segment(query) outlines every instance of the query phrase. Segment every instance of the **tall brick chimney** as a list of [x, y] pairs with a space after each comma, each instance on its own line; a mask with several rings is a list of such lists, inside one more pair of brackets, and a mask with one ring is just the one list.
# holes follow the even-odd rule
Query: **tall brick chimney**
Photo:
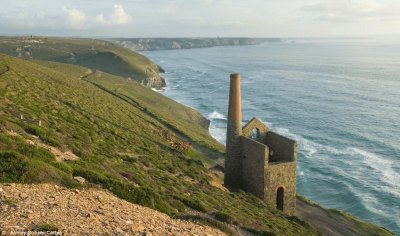
[[240, 74], [230, 74], [230, 88], [229, 97], [227, 130], [226, 149], [225, 170], [224, 184], [228, 186], [236, 188], [240, 188], [242, 184], [241, 182], [242, 170], [241, 152], [240, 141], [240, 137], [242, 134], [242, 120], [241, 105], [240, 82]]

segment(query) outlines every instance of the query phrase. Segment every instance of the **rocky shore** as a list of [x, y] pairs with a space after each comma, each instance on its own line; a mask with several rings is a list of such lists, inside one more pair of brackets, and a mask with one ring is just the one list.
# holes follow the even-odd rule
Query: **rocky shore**
[[196, 222], [174, 219], [160, 212], [124, 201], [105, 191], [93, 189], [80, 190], [66, 188], [48, 184], [31, 185], [15, 184], [0, 184], [0, 235], [8, 235], [16, 232], [21, 233], [30, 231], [35, 233], [46, 231], [55, 235], [225, 235], [220, 231]]

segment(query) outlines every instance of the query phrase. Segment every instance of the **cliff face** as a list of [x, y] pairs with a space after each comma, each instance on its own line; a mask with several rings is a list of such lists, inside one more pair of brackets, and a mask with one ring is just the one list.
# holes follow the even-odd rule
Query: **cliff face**
[[158, 74], [164, 70], [142, 55], [112, 43], [104, 41], [91, 39], [58, 38], [38, 37], [0, 37], [0, 52], [3, 53], [25, 59], [31, 59], [47, 60], [84, 66], [93, 70], [98, 70], [123, 77], [129, 79], [137, 81], [143, 85], [150, 87], [159, 89], [166, 86], [165, 80]]
[[254, 45], [259, 43], [260, 41], [255, 39], [249, 38], [149, 38], [126, 38], [124, 39], [112, 39], [111, 41], [119, 44], [135, 51], [160, 50], [182, 49], [199, 48], [203, 48], [219, 46], [249, 45]]

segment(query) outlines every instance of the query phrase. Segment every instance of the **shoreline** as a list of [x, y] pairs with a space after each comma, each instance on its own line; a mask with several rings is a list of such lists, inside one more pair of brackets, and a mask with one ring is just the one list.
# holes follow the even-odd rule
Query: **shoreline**
[[[225, 145], [225, 143], [220, 141], [220, 140], [217, 136], [213, 135], [212, 128], [212, 123], [214, 119], [219, 119], [226, 120], [226, 117], [225, 117], [217, 111], [214, 110], [212, 113], [207, 114], [202, 112], [198, 109], [188, 105], [183, 102], [180, 102], [176, 100], [172, 97], [165, 94], [167, 88], [168, 90], [168, 86], [161, 90], [157, 90], [157, 92], [177, 102], [194, 109], [200, 113], [203, 117], [210, 121], [210, 125], [208, 129], [209, 134], [216, 140], [223, 145]], [[362, 219], [342, 211], [335, 208], [327, 208], [315, 203], [310, 204], [311, 201], [304, 201], [301, 199], [305, 197], [300, 196], [300, 199], [297, 201], [301, 201], [310, 205], [310, 206], [314, 206], [317, 205], [319, 209], [321, 209], [326, 212], [329, 212], [325, 214], [327, 214], [331, 217], [331, 211], [336, 213], [340, 215], [340, 217], [344, 218], [348, 217], [351, 221], [360, 222], [377, 226], [385, 230], [394, 235], [394, 234], [391, 230], [372, 222], [362, 220]], [[213, 113], [218, 113], [218, 117], [212, 118], [209, 117], [213, 115], [217, 115]], [[298, 213], [303, 215], [304, 219], [308, 217], [304, 216], [304, 208], [303, 211], [302, 213]], [[319, 225], [317, 224], [313, 224], [307, 221], [307, 222], [311, 224], [315, 227]], [[166, 82], [168, 82], [168, 79], [166, 79]], [[223, 117], [219, 117], [220, 114]], [[323, 213], [318, 213], [321, 214]]]

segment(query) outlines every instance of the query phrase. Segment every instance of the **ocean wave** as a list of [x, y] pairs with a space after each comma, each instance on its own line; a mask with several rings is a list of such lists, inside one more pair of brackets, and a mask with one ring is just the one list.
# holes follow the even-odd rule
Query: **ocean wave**
[[[271, 123], [262, 121], [268, 126], [278, 133], [297, 141], [299, 145], [299, 150], [307, 158], [312, 158], [316, 157], [320, 159], [322, 164], [330, 165], [328, 161], [335, 161], [339, 160], [354, 168], [352, 174], [344, 170], [344, 166], [329, 166], [342, 175], [347, 175], [361, 182], [360, 177], [366, 173], [366, 171], [374, 170], [373, 174], [377, 176], [386, 186], [381, 186], [381, 190], [388, 192], [397, 196], [400, 196], [400, 174], [395, 171], [392, 167], [392, 161], [371, 152], [355, 147], [346, 147], [341, 149], [326, 145], [321, 144], [305, 138], [300, 135], [292, 133], [289, 129], [280, 127], [273, 127]], [[226, 130], [225, 127], [221, 127], [212, 120], [226, 120], [225, 116], [217, 111], [214, 111], [206, 117], [211, 120], [210, 131], [212, 136], [222, 143], [225, 143]], [[392, 189], [386, 188], [388, 185]], [[341, 158], [344, 156], [350, 158]], [[326, 160], [325, 163], [321, 161]]]
[[209, 130], [210, 130], [210, 134], [218, 141], [223, 144], [225, 144], [226, 136], [226, 129], [221, 128], [223, 127], [218, 127], [212, 122], [211, 122]]
[[382, 181], [389, 184], [395, 188], [393, 193], [396, 193], [396, 195], [400, 196], [400, 174], [398, 173], [392, 168], [393, 162], [375, 154], [358, 148], [350, 147], [345, 150], [352, 156], [361, 157], [360, 161], [369, 167], [379, 172], [379, 176]]
[[210, 121], [218, 119], [221, 120], [227, 120], [227, 118], [222, 114], [216, 111], [213, 111], [213, 112], [207, 115], [207, 119], [212, 120]]
[[[306, 157], [311, 158], [319, 154], [318, 157], [322, 159], [328, 157], [334, 161], [336, 161], [338, 157], [342, 161], [354, 168], [352, 174], [339, 169], [344, 167], [342, 166], [331, 166], [329, 167], [334, 168], [343, 175], [348, 175], [360, 182], [360, 178], [369, 171], [382, 181], [384, 183], [392, 188], [385, 188], [385, 186], [379, 186], [380, 189], [400, 197], [400, 174], [398, 173], [392, 168], [393, 162], [383, 157], [368, 151], [355, 147], [347, 147], [340, 149], [326, 145], [321, 144], [307, 139], [299, 135], [293, 134], [286, 128], [275, 128], [275, 131], [280, 134], [293, 139], [299, 143], [300, 150]], [[339, 157], [347, 156], [348, 158], [341, 158]], [[375, 170], [372, 173], [371, 170]]]
[[324, 145], [322, 145], [307, 139], [301, 136], [290, 132], [289, 130], [290, 129], [277, 127], [277, 128], [274, 129], [277, 133], [282, 135], [293, 139], [297, 141], [300, 146], [300, 149], [305, 151], [307, 155], [305, 156], [311, 157], [315, 155], [318, 151], [318, 149], [324, 148]]
[[164, 88], [160, 89], [152, 88], [153, 91], [158, 92], [160, 93], [165, 91], [165, 89]]

